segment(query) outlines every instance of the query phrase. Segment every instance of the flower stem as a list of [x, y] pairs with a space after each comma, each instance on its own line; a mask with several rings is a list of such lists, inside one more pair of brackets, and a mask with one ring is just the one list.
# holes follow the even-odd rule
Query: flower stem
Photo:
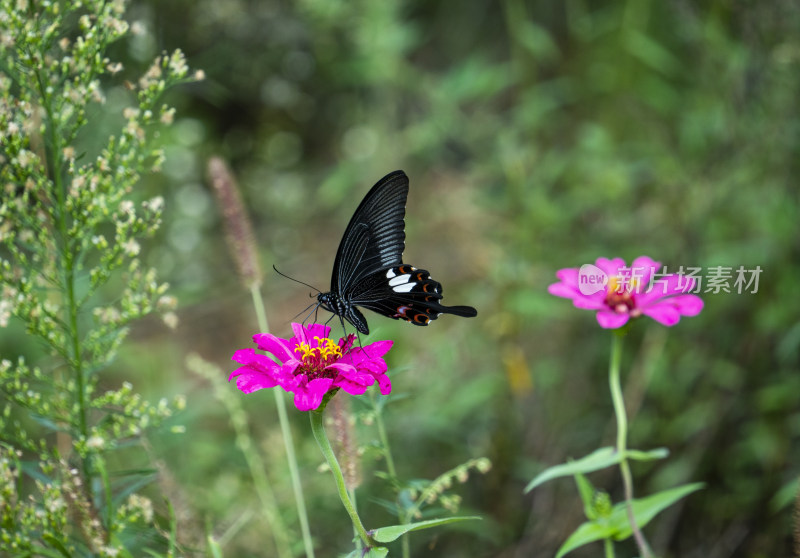
[[[58, 235], [60, 240], [57, 244], [61, 248], [60, 261], [62, 280], [62, 292], [65, 296], [66, 324], [66, 337], [71, 346], [63, 348], [65, 353], [71, 356], [69, 365], [74, 372], [77, 399], [78, 431], [81, 438], [85, 441], [89, 433], [86, 394], [86, 374], [83, 364], [83, 352], [78, 321], [79, 305], [75, 285], [76, 279], [75, 274], [76, 244], [70, 239], [68, 217], [67, 194], [63, 178], [61, 132], [58, 126], [58, 121], [53, 109], [51, 95], [48, 91], [41, 73], [36, 72], [38, 90], [46, 116], [47, 143], [50, 153], [45, 147], [45, 155], [53, 183], [55, 194], [56, 207], [54, 216], [57, 220]], [[92, 456], [90, 452], [82, 460], [82, 468], [87, 489], [91, 499], [93, 488]]]
[[[376, 389], [374, 386], [370, 391], [371, 400], [375, 414], [375, 421], [379, 437], [387, 467], [387, 470], [394, 483], [397, 479], [396, 470], [384, 422], [382, 416], [383, 409], [378, 404], [375, 393]], [[401, 546], [402, 558], [410, 558], [410, 535], [407, 533], [401, 536]], [[410, 517], [407, 511], [399, 511], [398, 518], [401, 524], [406, 524], [410, 521]], [[402, 510], [399, 505], [398, 510]]]
[[387, 471], [393, 480], [397, 478], [395, 466], [384, 423], [382, 416], [382, 408], [379, 408], [375, 393], [375, 386], [370, 391], [370, 395], [375, 413], [375, 420], [383, 452], [387, 467]]
[[334, 476], [340, 498], [351, 519], [357, 533], [367, 548], [379, 546], [367, 532], [349, 496], [342, 472], [325, 431], [323, 419], [324, 410], [329, 400], [337, 392], [333, 391], [326, 394], [318, 409], [309, 411], [310, 422], [313, 434]]
[[623, 480], [625, 499], [628, 517], [636, 544], [643, 558], [650, 558], [652, 553], [636, 521], [632, 506], [633, 498], [633, 485], [631, 472], [626, 455], [627, 449], [626, 445], [628, 424], [620, 380], [620, 374], [622, 347], [622, 342], [625, 332], [619, 330], [614, 332], [609, 369], [609, 382], [617, 423], [617, 437], [616, 448], [620, 458], [620, 468]]
[[[306, 557], [314, 558], [314, 550], [310, 532], [307, 512], [294, 448], [294, 444], [282, 392], [278, 390], [272, 390], [274, 395], [288, 463], [293, 491], [301, 529]], [[259, 330], [263, 333], [268, 332], [269, 328], [260, 289], [260, 283], [255, 281], [250, 286], [251, 293], [256, 314]]]

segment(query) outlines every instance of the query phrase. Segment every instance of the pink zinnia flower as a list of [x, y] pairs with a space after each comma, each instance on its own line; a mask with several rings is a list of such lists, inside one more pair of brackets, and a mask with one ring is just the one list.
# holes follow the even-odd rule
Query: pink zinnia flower
[[237, 376], [236, 386], [244, 393], [279, 386], [288, 392], [294, 393], [294, 403], [299, 410], [306, 411], [318, 408], [327, 392], [340, 388], [353, 395], [361, 395], [377, 381], [382, 394], [387, 395], [391, 390], [391, 382], [386, 374], [387, 366], [382, 357], [390, 350], [393, 341], [378, 341], [363, 347], [352, 347], [356, 336], [351, 334], [337, 343], [328, 337], [331, 327], [318, 324], [303, 326], [297, 323], [291, 323], [294, 335], [290, 340], [282, 339], [268, 333], [254, 335], [253, 339], [259, 349], [272, 354], [279, 362], [250, 348], [237, 351], [231, 359], [242, 365], [230, 375], [229, 381]]
[[626, 267], [624, 260], [620, 258], [612, 259], [598, 258], [595, 266], [587, 265], [580, 268], [568, 268], [559, 270], [556, 275], [560, 282], [549, 286], [547, 291], [556, 296], [572, 299], [574, 307], [597, 311], [596, 318], [601, 327], [611, 329], [618, 328], [626, 324], [630, 318], [646, 315], [666, 326], [676, 325], [681, 316], [695, 316], [703, 309], [703, 301], [697, 296], [688, 294], [695, 286], [694, 279], [677, 274], [664, 274], [654, 277], [661, 264], [644, 255], [635, 260], [630, 267]]

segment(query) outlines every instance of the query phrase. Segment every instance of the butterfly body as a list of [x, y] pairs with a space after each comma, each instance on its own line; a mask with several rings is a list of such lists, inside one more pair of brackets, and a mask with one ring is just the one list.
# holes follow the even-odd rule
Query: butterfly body
[[335, 259], [329, 292], [319, 294], [317, 298], [320, 306], [348, 321], [361, 333], [368, 334], [369, 330], [366, 320], [357, 307], [366, 308], [390, 318], [406, 320], [416, 325], [426, 325], [444, 312], [464, 317], [474, 317], [478, 312], [470, 306], [444, 306], [439, 303], [442, 298], [442, 285], [431, 278], [429, 272], [403, 263], [402, 254], [405, 244], [404, 219], [409, 180], [403, 171], [394, 171], [378, 181], [361, 202], [346, 229]]

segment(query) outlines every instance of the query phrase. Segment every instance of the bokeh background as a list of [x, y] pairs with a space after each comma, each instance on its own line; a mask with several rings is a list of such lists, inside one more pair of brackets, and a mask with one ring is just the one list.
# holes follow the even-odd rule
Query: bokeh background
[[[309, 289], [277, 276], [270, 266], [327, 291], [335, 248], [353, 210], [371, 185], [390, 170], [403, 169], [410, 177], [405, 261], [429, 270], [445, 285], [446, 303], [475, 305], [477, 319], [444, 317], [426, 329], [368, 314], [373, 339], [395, 339], [389, 360], [396, 397], [385, 416], [401, 478], [431, 478], [473, 457], [487, 456], [494, 467], [453, 490], [463, 497], [461, 513], [482, 515], [485, 520], [414, 534], [412, 556], [549, 557], [584, 518], [572, 481], [554, 481], [524, 496], [523, 487], [542, 469], [613, 443], [614, 425], [606, 373], [611, 339], [590, 314], [546, 293], [556, 270], [608, 257], [648, 255], [669, 266], [762, 268], [758, 292], [706, 294], [704, 312], [669, 329], [642, 318], [626, 338], [623, 376], [632, 422], [630, 446], [642, 449], [665, 447], [672, 453], [666, 461], [633, 465], [638, 495], [689, 482], [704, 482], [707, 486], [659, 516], [644, 532], [662, 557], [782, 557], [792, 554], [793, 504], [800, 467], [800, 296], [800, 213], [796, 178], [800, 167], [800, 5], [790, 0], [767, 2], [736, 1], [467, 2], [456, 0], [135, 0], [128, 14], [145, 31], [116, 44], [112, 57], [122, 60], [131, 80], [161, 51], [181, 48], [207, 79], [170, 92], [168, 100], [178, 107], [175, 125], [161, 134], [167, 157], [163, 174], [145, 179], [141, 196], [163, 195], [167, 201], [162, 233], [147, 246], [147, 258], [179, 299], [180, 327], [171, 331], [155, 319], [138, 324], [106, 380], [112, 386], [126, 379], [151, 399], [186, 393], [185, 434], [154, 438], [153, 450], [172, 473], [186, 521], [220, 534], [235, 525], [224, 546], [226, 556], [270, 556], [272, 545], [263, 517], [243, 514], [259, 506], [227, 414], [208, 381], [188, 371], [185, 356], [194, 352], [230, 371], [230, 356], [257, 331], [250, 298], [239, 282], [204, 170], [209, 156], [222, 155], [236, 173], [256, 231], [265, 279], [263, 292], [272, 331], [285, 337], [292, 317], [309, 303]], [[305, 413], [291, 412], [317, 553], [328, 557], [347, 550], [352, 533], [309, 430]], [[272, 394], [261, 392], [240, 397], [290, 527], [297, 529]], [[368, 527], [393, 522], [380, 500], [393, 497], [385, 482], [371, 474], [383, 466], [366, 453], [359, 503]], [[112, 88], [94, 120], [116, 122], [126, 94]], [[622, 499], [619, 474], [612, 470], [591, 475], [592, 482]], [[367, 447], [376, 437], [374, 428], [362, 424], [360, 442]], [[573, 556], [598, 556], [601, 547], [591, 545]], [[622, 544], [619, 555], [634, 555], [634, 546]]]

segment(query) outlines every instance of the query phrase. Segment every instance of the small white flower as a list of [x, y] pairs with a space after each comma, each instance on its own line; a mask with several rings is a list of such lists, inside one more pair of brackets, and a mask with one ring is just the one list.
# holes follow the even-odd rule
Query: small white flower
[[131, 26], [131, 31], [132, 35], [136, 36], [140, 36], [146, 34], [146, 28], [144, 24], [140, 21], [135, 21]]
[[174, 309], [177, 305], [177, 298], [171, 295], [163, 295], [158, 299], [157, 304], [158, 309], [162, 311], [166, 310], [170, 310]]
[[151, 210], [155, 212], [159, 211], [163, 208], [164, 202], [164, 198], [160, 196], [156, 196], [150, 200], [143, 202], [143, 208]]
[[179, 321], [178, 316], [173, 312], [168, 312], [163, 315], [163, 320], [166, 326], [173, 330], [177, 328]]
[[97, 435], [93, 435], [88, 438], [86, 444], [88, 448], [100, 450], [104, 448], [106, 444], [105, 440], [101, 437]]
[[133, 119], [137, 117], [139, 113], [139, 109], [131, 107], [126, 107], [123, 111], [123, 117], [128, 120], [129, 120]]
[[160, 119], [161, 123], [168, 125], [172, 123], [174, 119], [175, 111], [174, 107], [169, 109], [164, 110], [161, 115]]
[[123, 249], [125, 253], [129, 256], [137, 256], [140, 251], [140, 246], [138, 242], [134, 239], [130, 239], [123, 244]]
[[132, 215], [134, 211], [135, 207], [134, 203], [129, 200], [123, 200], [120, 204], [120, 211], [128, 215]]

